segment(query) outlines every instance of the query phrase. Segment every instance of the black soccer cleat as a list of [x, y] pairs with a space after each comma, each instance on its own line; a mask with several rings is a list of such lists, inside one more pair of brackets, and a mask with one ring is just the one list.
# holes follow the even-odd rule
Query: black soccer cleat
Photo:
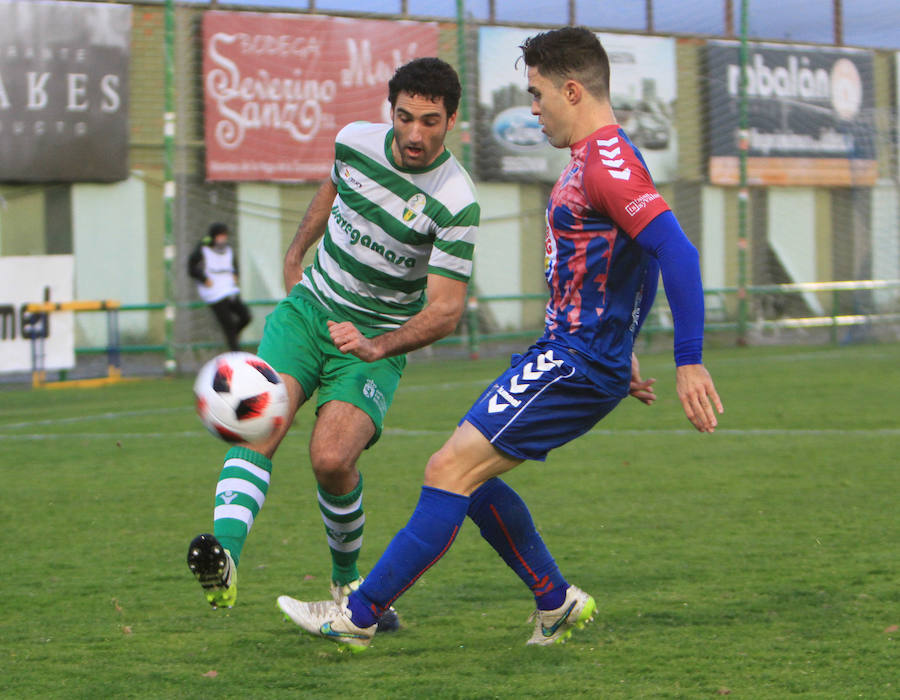
[[201, 534], [194, 538], [188, 547], [187, 564], [203, 589], [206, 599], [213, 608], [224, 607], [230, 608], [235, 604], [237, 593], [237, 578], [236, 567], [228, 550], [223, 547], [213, 534]]
[[397, 612], [392, 606], [378, 619], [377, 632], [391, 632], [400, 629], [399, 617]]

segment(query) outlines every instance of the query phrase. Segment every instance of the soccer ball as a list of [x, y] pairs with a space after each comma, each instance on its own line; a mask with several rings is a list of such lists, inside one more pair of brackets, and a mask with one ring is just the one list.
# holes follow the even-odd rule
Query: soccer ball
[[211, 434], [229, 443], [245, 442], [254, 443], [268, 438], [276, 428], [287, 420], [288, 403], [287, 390], [277, 372], [266, 362], [254, 354], [243, 352], [229, 352], [217, 356], [205, 364], [198, 373], [193, 389], [196, 400], [196, 412]]

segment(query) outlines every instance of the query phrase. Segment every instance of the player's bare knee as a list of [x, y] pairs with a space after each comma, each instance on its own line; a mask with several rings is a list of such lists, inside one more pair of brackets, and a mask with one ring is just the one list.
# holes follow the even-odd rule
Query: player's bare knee
[[311, 465], [315, 476], [318, 482], [327, 488], [327, 484], [343, 484], [356, 475], [356, 461], [355, 457], [336, 447], [317, 449], [311, 452]]
[[451, 491], [458, 491], [460, 480], [460, 462], [454, 458], [451, 450], [444, 447], [430, 457], [425, 469], [424, 485]]

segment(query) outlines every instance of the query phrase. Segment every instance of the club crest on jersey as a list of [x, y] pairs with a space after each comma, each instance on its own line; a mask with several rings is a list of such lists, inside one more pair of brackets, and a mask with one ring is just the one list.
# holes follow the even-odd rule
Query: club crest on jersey
[[402, 216], [403, 221], [408, 222], [412, 221], [424, 208], [426, 203], [426, 199], [425, 195], [421, 193], [417, 193], [410, 198], [406, 203]]

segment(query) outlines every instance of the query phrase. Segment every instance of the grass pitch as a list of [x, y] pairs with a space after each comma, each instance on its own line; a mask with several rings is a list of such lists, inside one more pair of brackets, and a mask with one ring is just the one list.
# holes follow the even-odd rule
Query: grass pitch
[[[467, 523], [450, 553], [397, 603], [405, 629], [377, 637], [370, 651], [351, 657], [281, 621], [274, 599], [283, 592], [305, 599], [326, 598], [330, 565], [306, 450], [313, 415], [306, 406], [276, 458], [270, 494], [243, 552], [237, 606], [229, 611], [209, 610], [184, 561], [189, 540], [212, 527], [212, 494], [225, 448], [206, 433], [192, 412], [191, 379], [147, 381], [86, 390], [34, 391], [6, 386], [0, 389], [0, 446], [3, 454], [2, 547], [0, 551], [0, 697], [271, 698], [277, 697], [432, 698], [698, 698], [725, 695], [746, 698], [893, 698], [898, 696], [900, 425], [897, 403], [899, 345], [817, 348], [751, 348], [708, 351], [705, 356], [727, 410], [715, 435], [700, 435], [691, 430], [674, 395], [674, 371], [668, 354], [642, 357], [643, 374], [657, 377], [658, 403], [650, 408], [628, 399], [591, 433], [552, 454], [545, 464], [525, 463], [507, 479], [523, 496], [565, 575], [598, 598], [599, 618], [562, 647], [527, 649], [531, 595]], [[416, 505], [424, 462], [506, 360], [411, 362], [388, 419], [383, 439], [362, 458], [367, 525], [361, 568], [367, 570]]]

